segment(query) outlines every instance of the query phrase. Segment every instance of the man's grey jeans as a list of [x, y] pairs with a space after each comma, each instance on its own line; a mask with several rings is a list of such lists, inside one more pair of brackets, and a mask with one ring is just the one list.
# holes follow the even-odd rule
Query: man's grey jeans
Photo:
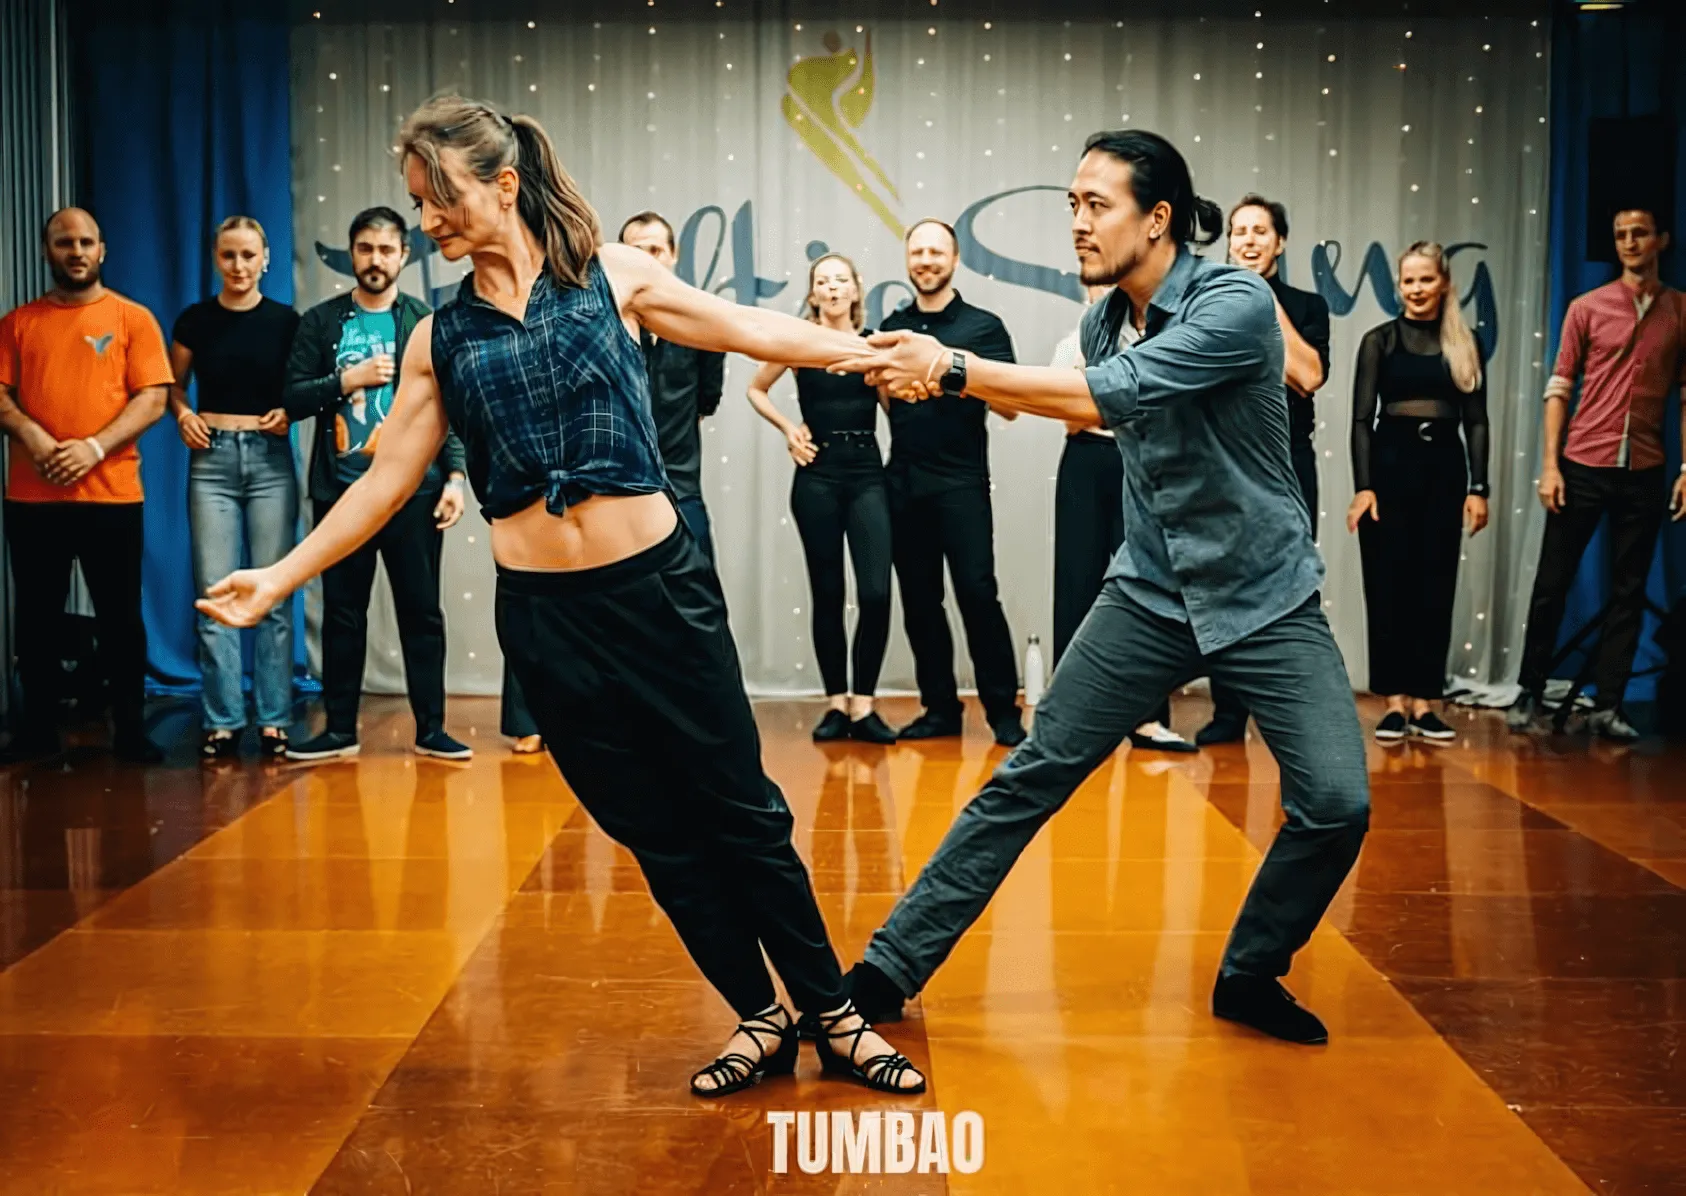
[[1229, 938], [1221, 971], [1278, 978], [1288, 972], [1293, 954], [1305, 944], [1357, 858], [1369, 821], [1369, 792], [1364, 745], [1346, 667], [1316, 597], [1241, 641], [1208, 656], [1199, 651], [1189, 625], [1149, 612], [1111, 580], [1102, 592], [1061, 660], [1026, 741], [1009, 755], [982, 790], [961, 812], [915, 882], [871, 940], [864, 957], [910, 996], [919, 992], [987, 904], [1024, 848], [1078, 786], [1175, 687], [1203, 674], [1229, 686], [1245, 700], [1279, 766], [1285, 822], [1262, 863]]

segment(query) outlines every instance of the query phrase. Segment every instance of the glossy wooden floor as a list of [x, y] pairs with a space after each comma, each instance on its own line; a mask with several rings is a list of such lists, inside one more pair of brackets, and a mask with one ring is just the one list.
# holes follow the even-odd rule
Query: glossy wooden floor
[[[454, 701], [451, 728], [482, 749], [467, 766], [420, 761], [408, 754], [409, 718], [392, 702], [370, 700], [361, 760], [311, 769], [194, 765], [185, 715], [159, 730], [184, 742], [172, 767], [131, 770], [84, 750], [52, 765], [0, 774], [0, 1191], [8, 1193], [930, 1193], [1635, 1193], [1686, 1189], [1686, 750], [1508, 738], [1495, 715], [1459, 716], [1459, 745], [1374, 752], [1374, 827], [1355, 875], [1289, 979], [1334, 1035], [1327, 1049], [1292, 1049], [1212, 1020], [1208, 992], [1228, 925], [1277, 819], [1275, 766], [1257, 741], [1171, 762], [1123, 753], [1097, 772], [1031, 847], [988, 912], [892, 1038], [930, 1072], [931, 1092], [899, 1106], [980, 1111], [988, 1126], [985, 1168], [973, 1176], [772, 1176], [767, 1109], [891, 1108], [857, 1089], [819, 1080], [810, 1054], [796, 1077], [714, 1105], [687, 1097], [685, 1076], [713, 1053], [731, 1021], [656, 914], [631, 859], [588, 825], [548, 761], [507, 755], [490, 700]], [[816, 705], [760, 706], [769, 770], [784, 787], [839, 950], [850, 961], [1000, 754], [976, 734], [919, 748], [816, 747], [806, 738]], [[1180, 700], [1176, 720], [1187, 731], [1204, 720], [1200, 700]]]

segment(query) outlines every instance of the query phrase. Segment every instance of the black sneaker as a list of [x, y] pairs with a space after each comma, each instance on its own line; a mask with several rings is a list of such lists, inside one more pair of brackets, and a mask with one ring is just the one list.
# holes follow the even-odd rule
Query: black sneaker
[[1374, 735], [1377, 740], [1383, 742], [1396, 742], [1402, 740], [1408, 732], [1409, 726], [1405, 714], [1397, 711], [1389, 711], [1376, 727]]
[[849, 728], [849, 738], [862, 742], [885, 745], [896, 743], [897, 733], [875, 712], [870, 712], [861, 719], [851, 721]]
[[841, 740], [848, 737], [850, 731], [849, 718], [844, 711], [837, 709], [830, 709], [812, 731], [812, 739], [816, 742], [825, 742]]
[[289, 745], [285, 752], [286, 759], [296, 761], [321, 761], [358, 756], [360, 748], [356, 735], [339, 732], [325, 731], [297, 745]]
[[1413, 736], [1439, 742], [1453, 741], [1457, 736], [1457, 732], [1443, 721], [1434, 711], [1428, 711], [1423, 714], [1410, 718], [1409, 729]]
[[1320, 1019], [1300, 1005], [1275, 978], [1239, 975], [1219, 976], [1214, 989], [1212, 1006], [1214, 1016], [1249, 1026], [1263, 1033], [1288, 1042], [1305, 1045], [1325, 1044], [1329, 1034]]
[[1138, 730], [1130, 732], [1129, 741], [1134, 750], [1158, 751], [1176, 754], [1196, 754], [1200, 750], [1195, 744], [1191, 743], [1179, 734], [1159, 724], [1150, 734]]
[[113, 753], [120, 761], [143, 765], [153, 765], [162, 763], [165, 757], [163, 750], [139, 730], [117, 732], [113, 741]]
[[1220, 713], [1214, 715], [1211, 721], [1196, 734], [1194, 743], [1201, 747], [1242, 741], [1245, 737], [1246, 719], [1232, 714]]
[[1588, 730], [1598, 737], [1615, 742], [1630, 743], [1640, 739], [1640, 732], [1629, 723], [1618, 709], [1612, 709], [1596, 710], [1587, 716], [1586, 723]]
[[1514, 733], [1525, 733], [1530, 730], [1540, 712], [1541, 707], [1540, 696], [1534, 692], [1523, 691], [1506, 713], [1506, 721], [1509, 730]]
[[940, 716], [927, 711], [899, 731], [898, 740], [918, 740], [959, 736], [962, 732], [962, 720], [960, 716]]
[[1017, 747], [1028, 737], [1022, 723], [1021, 715], [1017, 712], [991, 721], [991, 727], [995, 741], [998, 745], [1009, 748]]
[[452, 737], [442, 730], [436, 730], [418, 738], [414, 746], [415, 753], [420, 756], [451, 760], [467, 760], [473, 757], [473, 749]]

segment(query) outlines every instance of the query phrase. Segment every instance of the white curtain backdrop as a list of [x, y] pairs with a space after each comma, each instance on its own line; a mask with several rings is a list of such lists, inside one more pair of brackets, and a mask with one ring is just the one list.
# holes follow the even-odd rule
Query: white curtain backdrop
[[[1548, 30], [1543, 17], [1319, 21], [752, 21], [720, 19], [690, 22], [513, 20], [349, 25], [310, 20], [294, 31], [294, 140], [299, 296], [312, 303], [352, 284], [314, 248], [343, 249], [349, 216], [373, 202], [409, 210], [391, 148], [402, 117], [436, 91], [452, 88], [540, 118], [613, 235], [626, 215], [649, 206], [692, 232], [683, 266], [694, 280], [743, 301], [795, 312], [815, 242], [852, 255], [886, 311], [904, 296], [900, 228], [927, 214], [954, 222], [982, 199], [1027, 187], [978, 210], [957, 284], [967, 299], [1003, 316], [1022, 361], [1042, 363], [1079, 316], [1063, 192], [1086, 134], [1102, 128], [1139, 127], [1167, 134], [1189, 158], [1198, 188], [1226, 209], [1249, 189], [1286, 202], [1291, 214], [1288, 281], [1312, 288], [1315, 256], [1326, 264], [1325, 293], [1358, 297], [1334, 322], [1332, 371], [1318, 403], [1327, 610], [1357, 685], [1367, 677], [1359, 553], [1342, 520], [1352, 489], [1347, 451], [1352, 357], [1363, 332], [1388, 317], [1362, 264], [1371, 253], [1388, 262], [1417, 238], [1462, 244], [1453, 269], [1473, 323], [1488, 299], [1494, 526], [1467, 546], [1448, 673], [1488, 695], [1514, 675], [1541, 516], [1531, 494], [1537, 456], [1546, 252]], [[737, 642], [753, 692], [815, 691], [805, 570], [787, 502], [792, 468], [781, 438], [754, 415], [743, 395], [754, 366], [731, 358], [721, 411], [704, 426], [704, 481]], [[1050, 636], [1052, 486], [1063, 430], [1051, 421], [990, 419], [999, 582], [1015, 640]], [[497, 692], [500, 665], [491, 612], [494, 583], [485, 527], [473, 512], [446, 539], [444, 585], [452, 692]], [[384, 585], [371, 630], [371, 689], [401, 690], [401, 665]], [[434, 256], [404, 272], [404, 288], [435, 299], [464, 272]], [[910, 689], [913, 671], [898, 616], [884, 685]], [[795, 403], [788, 378], [774, 397]]]

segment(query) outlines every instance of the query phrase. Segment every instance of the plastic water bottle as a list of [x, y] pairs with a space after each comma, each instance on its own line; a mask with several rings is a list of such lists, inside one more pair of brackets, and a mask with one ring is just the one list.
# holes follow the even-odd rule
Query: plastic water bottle
[[1038, 704], [1045, 688], [1046, 680], [1046, 673], [1038, 635], [1032, 634], [1029, 639], [1024, 666], [1024, 701], [1026, 706], [1034, 707]]

